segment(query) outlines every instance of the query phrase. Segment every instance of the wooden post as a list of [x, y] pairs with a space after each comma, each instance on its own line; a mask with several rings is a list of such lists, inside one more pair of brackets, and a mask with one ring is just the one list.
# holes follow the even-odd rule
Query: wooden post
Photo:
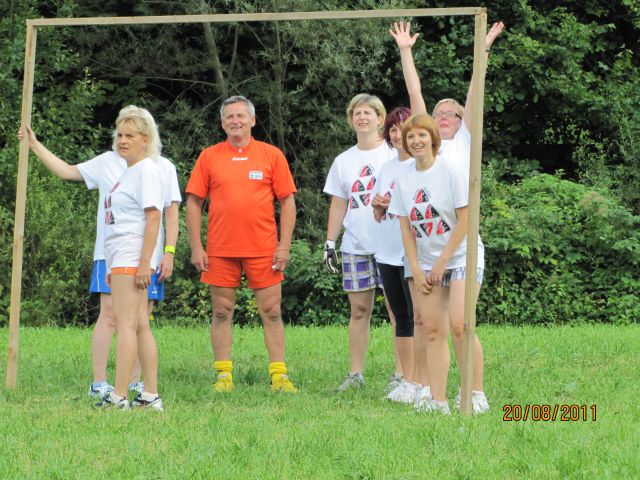
[[[8, 357], [6, 379], [6, 388], [15, 389], [17, 384], [19, 342], [19, 331], [23, 252], [25, 214], [29, 148], [28, 143], [28, 137], [26, 133], [19, 147], [19, 159], [16, 194], [12, 269], [8, 350]], [[31, 117], [35, 62], [35, 55], [37, 35], [37, 30], [28, 19], [26, 33], [25, 58], [23, 84], [23, 92], [21, 118], [21, 128], [31, 123]]]
[[474, 345], [476, 322], [476, 294], [477, 284], [476, 277], [478, 254], [478, 246], [480, 206], [481, 171], [484, 93], [484, 85], [487, 56], [485, 50], [485, 45], [487, 29], [487, 19], [486, 10], [484, 7], [481, 12], [475, 16], [474, 62], [473, 66], [472, 85], [471, 153], [470, 160], [469, 193], [467, 247], [467, 257], [465, 286], [464, 329], [461, 374], [461, 412], [468, 416], [472, 414], [471, 401], [471, 395], [474, 365]]

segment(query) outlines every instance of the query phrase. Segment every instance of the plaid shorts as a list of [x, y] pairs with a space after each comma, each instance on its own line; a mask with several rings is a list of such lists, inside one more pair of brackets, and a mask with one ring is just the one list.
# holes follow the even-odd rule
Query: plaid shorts
[[[460, 280], [464, 280], [466, 277], [466, 267], [460, 267], [458, 268], [445, 270], [442, 280], [438, 286], [443, 287], [450, 287], [451, 281]], [[484, 274], [484, 268], [477, 268], [477, 273], [476, 277], [478, 285], [482, 285]], [[412, 276], [411, 272], [407, 269], [405, 264], [405, 278], [411, 278]], [[430, 276], [430, 270], [424, 270], [425, 275], [428, 277]]]
[[381, 282], [374, 257], [373, 255], [363, 255], [353, 254], [346, 252], [342, 252], [343, 287], [344, 291], [349, 292], [356, 292], [374, 289], [382, 284]]

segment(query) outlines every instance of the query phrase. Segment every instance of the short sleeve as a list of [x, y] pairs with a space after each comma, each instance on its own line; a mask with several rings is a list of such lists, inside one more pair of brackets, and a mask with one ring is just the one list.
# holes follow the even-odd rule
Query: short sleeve
[[76, 165], [80, 173], [83, 178], [88, 189], [91, 190], [95, 189], [99, 187], [99, 178], [103, 175], [102, 160], [102, 155], [101, 155], [88, 161]]
[[209, 188], [209, 162], [210, 164], [206, 149], [200, 155], [192, 172], [186, 189], [186, 193], [195, 195], [203, 199], [208, 198]]
[[394, 190], [394, 194], [392, 195], [388, 210], [388, 212], [395, 215], [404, 216], [408, 216], [408, 212], [403, 197], [403, 193], [402, 182], [396, 178], [395, 183]]
[[466, 184], [464, 175], [458, 170], [454, 168], [450, 168], [448, 171], [450, 191], [454, 208], [460, 208], [468, 206], [469, 201], [468, 198], [468, 184]]
[[274, 148], [273, 157], [274, 166], [272, 180], [272, 186], [275, 196], [280, 200], [296, 192], [297, 191], [295, 185], [288, 163], [283, 153], [278, 149]]
[[323, 190], [324, 193], [346, 199], [350, 198], [348, 192], [346, 192], [341, 184], [341, 178], [340, 171], [339, 160], [340, 159], [336, 158], [333, 163], [329, 171]]
[[169, 207], [174, 201], [179, 203], [182, 201], [176, 169], [174, 164], [167, 159], [167, 168], [165, 181], [167, 182], [166, 186], [166, 194], [164, 204], [165, 208]]

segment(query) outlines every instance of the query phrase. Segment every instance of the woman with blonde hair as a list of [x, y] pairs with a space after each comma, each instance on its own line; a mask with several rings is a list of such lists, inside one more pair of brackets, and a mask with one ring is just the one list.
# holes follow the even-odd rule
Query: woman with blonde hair
[[374, 219], [372, 206], [373, 192], [381, 167], [397, 154], [381, 136], [386, 114], [384, 106], [378, 97], [364, 93], [355, 96], [350, 102], [346, 111], [348, 124], [356, 132], [357, 144], [336, 157], [329, 171], [323, 191], [331, 196], [326, 241], [324, 247], [324, 263], [330, 274], [338, 273], [336, 241], [344, 226], [344, 232], [341, 243], [343, 288], [347, 293], [350, 305], [349, 337], [350, 369], [344, 381], [335, 389], [339, 392], [364, 386], [364, 366], [369, 337], [370, 319], [373, 308], [376, 288], [379, 284], [375, 259], [374, 237], [377, 225]]

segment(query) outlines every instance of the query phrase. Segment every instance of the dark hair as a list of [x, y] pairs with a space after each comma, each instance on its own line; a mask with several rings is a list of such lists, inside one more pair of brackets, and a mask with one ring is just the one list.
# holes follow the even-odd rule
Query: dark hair
[[401, 127], [404, 122], [411, 116], [411, 112], [409, 108], [402, 106], [393, 109], [387, 116], [385, 120], [384, 125], [383, 136], [389, 146], [393, 147], [390, 140], [390, 130], [394, 125], [398, 125]]

